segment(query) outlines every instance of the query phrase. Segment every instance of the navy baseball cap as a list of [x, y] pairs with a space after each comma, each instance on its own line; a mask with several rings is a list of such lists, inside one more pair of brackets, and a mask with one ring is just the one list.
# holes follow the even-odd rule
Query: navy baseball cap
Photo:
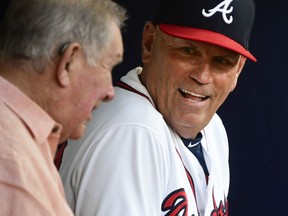
[[158, 24], [161, 31], [167, 34], [177, 37], [205, 42], [220, 46], [229, 49], [246, 57], [255, 62], [258, 60], [248, 51], [250, 35], [254, 21], [255, 15], [255, 4], [254, 0], [161, 0], [161, 1], [153, 23]]

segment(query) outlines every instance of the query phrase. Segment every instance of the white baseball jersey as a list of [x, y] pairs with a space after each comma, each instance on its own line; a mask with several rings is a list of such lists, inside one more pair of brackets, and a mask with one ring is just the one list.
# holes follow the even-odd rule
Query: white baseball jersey
[[203, 136], [201, 143], [205, 160], [209, 173], [208, 179], [205, 175], [201, 166], [196, 158], [183, 143], [179, 136], [166, 124], [162, 116], [154, 107], [152, 100], [144, 86], [140, 82], [138, 78], [142, 68], [138, 67], [122, 77], [122, 81], [143, 94], [143, 96], [132, 91], [116, 87], [116, 98], [111, 102], [102, 104], [93, 114], [93, 118], [87, 126], [86, 134], [81, 140], [69, 142], [64, 152], [60, 173], [63, 180], [66, 195], [69, 204], [76, 215], [91, 216], [105, 216], [109, 215], [118, 216], [135, 216], [186, 215], [190, 216], [195, 215], [208, 216], [228, 215], [227, 204], [227, 199], [229, 184], [228, 143], [226, 133], [221, 120], [216, 113], [202, 132]]

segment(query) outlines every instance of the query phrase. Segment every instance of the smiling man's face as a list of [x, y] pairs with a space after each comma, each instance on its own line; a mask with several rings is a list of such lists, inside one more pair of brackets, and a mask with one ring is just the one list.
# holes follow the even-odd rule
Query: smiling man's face
[[148, 90], [157, 108], [162, 115], [169, 126], [182, 136], [186, 138], [195, 138], [198, 132], [202, 130], [209, 122], [215, 113], [225, 100], [229, 94], [235, 87], [237, 83], [237, 79], [245, 63], [245, 58], [236, 53], [224, 48], [206, 43], [173, 37], [162, 32], [150, 23], [144, 28], [143, 37], [143, 57], [144, 68], [140, 78], [142, 82]]

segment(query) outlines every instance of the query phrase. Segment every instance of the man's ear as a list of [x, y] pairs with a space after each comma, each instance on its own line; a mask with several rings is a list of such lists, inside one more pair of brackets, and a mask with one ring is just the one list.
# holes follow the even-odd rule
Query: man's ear
[[80, 49], [80, 44], [75, 42], [71, 42], [73, 43], [66, 44], [62, 47], [58, 54], [59, 54], [59, 59], [58, 64], [56, 68], [56, 77], [58, 82], [62, 87], [66, 87], [70, 85], [70, 78], [69, 73], [71, 72], [71, 68], [72, 64], [76, 57]]
[[246, 58], [242, 56], [240, 56], [238, 72], [237, 72], [234, 80], [231, 87], [230, 92], [231, 92], [236, 88], [237, 84], [238, 78], [240, 75], [242, 71], [246, 61]]
[[152, 22], [148, 21], [149, 22], [146, 22], [143, 30], [142, 37], [142, 60], [144, 63], [148, 61], [150, 56], [153, 44], [155, 38], [156, 28]]

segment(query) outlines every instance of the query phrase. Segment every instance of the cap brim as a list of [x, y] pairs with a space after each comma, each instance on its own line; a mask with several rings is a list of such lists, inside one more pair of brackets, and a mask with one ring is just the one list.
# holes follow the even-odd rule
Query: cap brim
[[173, 36], [182, 38], [187, 39], [210, 43], [216, 45], [223, 47], [238, 53], [246, 57], [255, 62], [258, 60], [247, 50], [241, 45], [235, 41], [226, 36], [219, 33], [207, 30], [189, 27], [180, 26], [167, 24], [159, 24], [161, 31], [165, 33]]

